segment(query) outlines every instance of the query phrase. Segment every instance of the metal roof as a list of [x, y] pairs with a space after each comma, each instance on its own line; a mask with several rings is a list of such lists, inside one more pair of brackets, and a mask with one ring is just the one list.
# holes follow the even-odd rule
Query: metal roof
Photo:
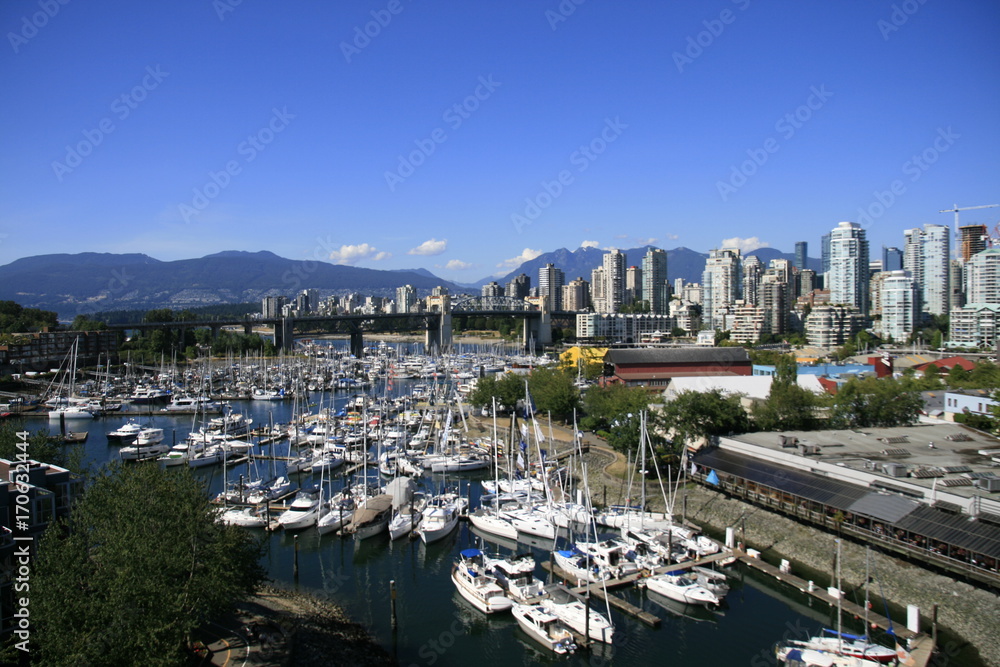
[[694, 457], [694, 462], [698, 465], [741, 477], [760, 484], [846, 511], [858, 500], [870, 492], [867, 489], [841, 481], [769, 463], [761, 460], [743, 456], [735, 452], [719, 449], [700, 452]]
[[921, 506], [894, 525], [897, 527], [927, 537], [928, 539], [959, 547], [971, 552], [982, 554], [995, 558], [1000, 558], [1000, 527], [973, 520], [966, 514], [954, 514], [926, 506]]
[[726, 365], [736, 363], [743, 365], [751, 364], [748, 352], [742, 347], [693, 347], [667, 348], [611, 349], [605, 354], [605, 361], [616, 365], [627, 364], [659, 364], [682, 363], [698, 363]]
[[919, 507], [920, 503], [900, 496], [870, 492], [852, 504], [848, 511], [867, 516], [888, 523], [896, 523]]

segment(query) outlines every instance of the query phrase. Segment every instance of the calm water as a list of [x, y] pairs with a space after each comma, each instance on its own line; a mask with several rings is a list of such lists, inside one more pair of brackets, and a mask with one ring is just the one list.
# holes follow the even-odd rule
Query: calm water
[[[297, 582], [293, 577], [294, 535], [278, 532], [270, 536], [264, 560], [271, 577], [281, 584], [323, 596], [345, 607], [354, 619], [368, 626], [379, 641], [405, 665], [468, 665], [471, 659], [481, 664], [531, 664], [555, 662], [577, 665], [774, 665], [771, 646], [782, 637], [800, 637], [832, 622], [830, 608], [754, 572], [739, 568], [723, 610], [716, 612], [685, 608], [638, 589], [621, 589], [616, 594], [663, 619], [657, 630], [614, 610], [611, 614], [617, 630], [615, 643], [561, 658], [546, 652], [523, 634], [510, 614], [487, 618], [460, 598], [450, 580], [450, 568], [461, 549], [485, 544], [465, 522], [449, 538], [427, 546], [418, 540], [389, 541], [387, 534], [359, 542], [309, 530], [298, 532], [300, 573]], [[99, 419], [88, 425], [87, 459], [98, 465], [116, 456], [117, 447], [108, 446], [105, 434], [125, 421], [125, 415]], [[253, 416], [256, 424], [287, 422], [291, 418], [292, 402], [234, 402], [233, 409]], [[476, 506], [479, 493], [478, 476], [424, 477], [423, 484], [429, 488], [458, 482]], [[180, 442], [192, 428], [191, 416], [153, 416], [154, 423]], [[531, 549], [539, 562], [547, 560], [550, 545], [485, 542], [501, 552]], [[222, 468], [199, 469], [196, 474], [206, 480], [213, 495], [223, 488]], [[394, 634], [390, 625], [389, 580], [396, 581], [398, 628]], [[339, 409], [347, 399], [346, 393], [333, 396], [334, 407]], [[230, 476], [248, 473], [246, 464], [229, 471]], [[405, 391], [407, 383], [397, 381], [395, 391]], [[322, 397], [313, 393], [313, 403]], [[538, 577], [546, 574], [539, 566]]]

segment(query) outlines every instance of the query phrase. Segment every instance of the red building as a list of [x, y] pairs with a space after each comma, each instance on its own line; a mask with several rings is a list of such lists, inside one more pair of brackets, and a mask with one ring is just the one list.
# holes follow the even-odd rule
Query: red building
[[747, 351], [741, 347], [684, 347], [675, 348], [611, 349], [605, 354], [604, 361], [605, 366], [604, 377], [605, 382], [612, 383], [618, 382], [633, 386], [642, 386], [663, 389], [672, 377], [735, 375], [752, 376], [752, 364]]

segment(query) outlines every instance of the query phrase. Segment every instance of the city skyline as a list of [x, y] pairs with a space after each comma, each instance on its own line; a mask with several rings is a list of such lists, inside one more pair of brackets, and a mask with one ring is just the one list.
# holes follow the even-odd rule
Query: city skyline
[[[872, 247], [901, 245], [901, 231], [929, 224], [954, 225], [944, 208], [997, 203], [995, 159], [1000, 133], [992, 114], [1000, 98], [991, 27], [1000, 23], [1000, 9], [991, 3], [768, 6], [741, 0], [692, 7], [640, 2], [627, 11], [603, 4], [513, 2], [500, 6], [425, 7], [402, 0], [304, 9], [236, 2], [112, 7], [14, 0], [0, 5], [0, 23], [6, 37], [0, 72], [10, 99], [0, 158], [0, 265], [25, 256], [63, 252], [141, 252], [167, 261], [227, 250], [271, 250], [284, 257], [389, 269], [426, 268], [446, 279], [465, 283], [505, 273], [532, 256], [561, 247], [739, 248], [774, 247], [790, 253], [796, 240], [817, 248], [822, 234], [843, 220], [865, 227]], [[961, 224], [996, 225], [998, 209], [965, 211]]]

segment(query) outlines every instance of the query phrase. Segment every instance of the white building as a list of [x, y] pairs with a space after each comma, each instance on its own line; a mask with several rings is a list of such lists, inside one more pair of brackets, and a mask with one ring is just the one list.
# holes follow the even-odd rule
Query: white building
[[863, 315], [867, 315], [869, 310], [869, 248], [864, 229], [857, 222], [842, 222], [830, 232], [829, 245], [829, 270], [827, 274], [831, 304], [851, 306]]
[[991, 248], [971, 256], [965, 268], [966, 282], [966, 304], [977, 304], [1000, 303], [1000, 248]]
[[904, 234], [906, 240], [903, 251], [903, 268], [909, 271], [918, 288], [920, 312], [936, 315], [948, 313], [950, 298], [950, 227], [940, 225], [926, 224], [923, 229], [917, 228], [906, 230]]
[[949, 345], [959, 347], [995, 347], [997, 343], [997, 332], [1000, 325], [1000, 304], [969, 304], [962, 308], [951, 310], [949, 322], [950, 326]]
[[908, 270], [883, 272], [880, 279], [879, 303], [882, 315], [879, 325], [881, 336], [890, 338], [896, 342], [905, 342], [918, 324], [918, 311], [917, 307], [918, 297], [917, 286]]
[[717, 329], [723, 327], [722, 320], [727, 308], [740, 298], [742, 276], [740, 251], [736, 249], [711, 249], [702, 277], [702, 298], [703, 312], [702, 319], [703, 327], [707, 329]]
[[642, 260], [642, 298], [649, 302], [650, 312], [654, 314], [667, 314], [669, 309], [669, 284], [667, 276], [667, 255], [664, 250], [656, 248], [649, 248]]
[[658, 333], [669, 334], [673, 327], [673, 320], [670, 316], [647, 313], [642, 314], [600, 313], [578, 313], [576, 317], [576, 334], [578, 339], [606, 340], [611, 342], [632, 343], [638, 343], [643, 335]]

